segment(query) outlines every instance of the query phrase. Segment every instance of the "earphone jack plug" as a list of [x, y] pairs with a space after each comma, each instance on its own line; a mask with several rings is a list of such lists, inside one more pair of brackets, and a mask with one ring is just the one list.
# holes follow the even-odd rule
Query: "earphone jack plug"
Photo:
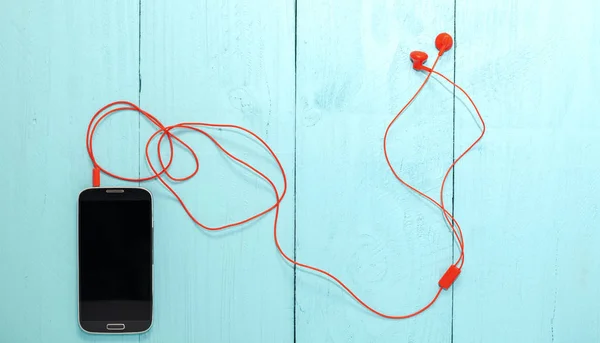
[[94, 167], [93, 171], [93, 175], [92, 180], [93, 187], [100, 187], [100, 170], [98, 167]]

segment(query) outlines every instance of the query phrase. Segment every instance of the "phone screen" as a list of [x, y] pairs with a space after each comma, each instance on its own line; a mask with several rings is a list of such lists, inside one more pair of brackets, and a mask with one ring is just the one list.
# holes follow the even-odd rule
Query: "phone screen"
[[[153, 263], [152, 240], [152, 205], [150, 196], [143, 196], [143, 189], [121, 189], [122, 193], [107, 193], [105, 189], [92, 189], [93, 196], [80, 196], [79, 209], [79, 322], [92, 322], [123, 323], [131, 321], [150, 321], [152, 317], [152, 279]], [[101, 330], [105, 325], [98, 323]]]

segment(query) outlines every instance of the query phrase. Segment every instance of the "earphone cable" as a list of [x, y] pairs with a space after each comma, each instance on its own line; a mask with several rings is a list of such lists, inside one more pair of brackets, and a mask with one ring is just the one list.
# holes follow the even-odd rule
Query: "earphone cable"
[[[438, 298], [443, 288], [440, 286], [431, 301], [417, 311], [404, 315], [389, 315], [374, 309], [354, 293], [347, 285], [334, 275], [324, 270], [296, 261], [288, 256], [281, 247], [278, 236], [278, 223], [281, 203], [287, 192], [287, 177], [284, 169], [278, 157], [267, 143], [260, 137], [250, 130], [237, 125], [196, 122], [181, 123], [169, 126], [165, 126], [154, 116], [131, 102], [123, 101], [118, 101], [109, 104], [100, 109], [92, 118], [88, 127], [86, 137], [86, 147], [94, 168], [93, 173], [93, 186], [100, 186], [100, 172], [117, 179], [132, 182], [141, 182], [158, 179], [178, 201], [192, 221], [202, 228], [211, 231], [222, 230], [242, 225], [275, 210], [273, 226], [273, 237], [277, 250], [287, 261], [299, 267], [314, 271], [328, 277], [339, 285], [360, 304], [373, 313], [384, 318], [397, 319], [403, 319], [415, 316], [429, 308]], [[465, 91], [442, 74], [434, 70], [442, 54], [439, 54], [421, 85], [404, 107], [396, 114], [387, 127], [384, 134], [383, 146], [386, 162], [396, 179], [411, 190], [428, 200], [441, 209], [445, 219], [452, 230], [461, 251], [458, 259], [451, 267], [456, 267], [460, 271], [464, 263], [464, 242], [462, 230], [452, 214], [448, 212], [444, 205], [443, 192], [448, 176], [458, 161], [468, 153], [481, 139], [485, 132], [485, 123], [473, 101]], [[405, 181], [399, 176], [390, 161], [387, 149], [387, 143], [390, 130], [396, 121], [416, 98], [430, 79], [432, 73], [441, 76], [464, 93], [474, 107], [484, 127], [479, 138], [450, 165], [442, 181], [440, 193], [440, 203]], [[167, 181], [179, 182], [189, 180], [196, 175], [200, 167], [200, 162], [195, 150], [173, 132], [190, 130], [201, 134], [208, 138], [218, 149], [238, 164], [249, 170], [268, 183], [273, 190], [276, 202], [265, 209], [244, 219], [218, 226], [209, 226], [199, 221], [188, 208], [183, 200]], [[95, 157], [93, 149], [93, 137], [99, 124], [108, 116], [123, 111], [134, 111], [143, 116], [158, 128], [150, 137], [146, 143], [145, 152], [146, 160], [153, 173], [149, 176], [137, 178], [123, 177], [109, 171], [102, 167]], [[249, 163], [231, 153], [224, 147], [206, 130], [212, 128], [227, 129], [241, 131], [247, 134], [261, 144], [269, 153], [277, 165], [282, 175], [283, 187], [281, 193], [273, 181], [265, 174]], [[184, 177], [175, 177], [168, 171], [173, 161], [175, 143], [181, 145], [192, 155], [195, 165], [194, 171]], [[157, 152], [160, 169], [153, 164], [150, 157], [150, 146], [158, 135]], [[164, 138], [168, 140], [169, 150], [169, 156], [166, 163], [162, 155], [161, 148]]]

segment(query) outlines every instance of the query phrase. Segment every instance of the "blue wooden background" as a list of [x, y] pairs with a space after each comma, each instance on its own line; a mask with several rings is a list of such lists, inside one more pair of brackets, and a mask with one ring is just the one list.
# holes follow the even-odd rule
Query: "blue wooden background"
[[[599, 36], [598, 1], [356, 0], [314, 0], [130, 1], [20, 0], [0, 4], [0, 120], [0, 342], [587, 342], [600, 342], [600, 243], [598, 194], [600, 187]], [[333, 271], [376, 308], [395, 314], [408, 313], [429, 300], [453, 255], [452, 238], [438, 211], [397, 184], [384, 162], [381, 146], [384, 127], [425, 77], [411, 70], [407, 55], [417, 48], [434, 55], [433, 38], [444, 30], [456, 36], [456, 47], [442, 58], [438, 68], [470, 91], [487, 120], [489, 132], [479, 147], [459, 165], [447, 196], [465, 231], [466, 264], [460, 279], [425, 314], [403, 321], [381, 319], [363, 310], [335, 285], [315, 275], [291, 268], [276, 252], [272, 239], [271, 216], [225, 234], [209, 234], [195, 227], [172, 197], [156, 182], [142, 184], [155, 194], [156, 239], [155, 322], [150, 332], [140, 335], [97, 336], [84, 333], [77, 326], [76, 285], [76, 201], [79, 191], [90, 186], [91, 167], [84, 144], [86, 126], [93, 112], [109, 101], [124, 99], [136, 102], [168, 124], [183, 121], [229, 122], [245, 126], [261, 134], [281, 157], [290, 178], [291, 192], [282, 205], [281, 237], [284, 248], [300, 260]], [[473, 111], [443, 83], [432, 81], [392, 132], [390, 147], [393, 162], [408, 179], [435, 196], [446, 165], [478, 135]], [[213, 225], [239, 219], [269, 204], [273, 197], [260, 182], [232, 167], [206, 140], [189, 135], [189, 139], [200, 152], [202, 168], [198, 178], [177, 187], [198, 217]], [[149, 173], [141, 150], [152, 127], [133, 113], [110, 118], [100, 129], [95, 145], [100, 162], [116, 172], [134, 176]], [[240, 136], [218, 131], [227, 146], [275, 176], [277, 171], [261, 150]], [[182, 174], [190, 170], [193, 162], [182, 155], [173, 168]], [[125, 184], [104, 178], [104, 184]]]

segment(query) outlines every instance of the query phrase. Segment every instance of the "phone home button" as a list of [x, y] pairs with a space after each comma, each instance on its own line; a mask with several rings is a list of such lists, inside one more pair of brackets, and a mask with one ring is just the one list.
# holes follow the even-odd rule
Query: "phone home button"
[[108, 324], [106, 325], [106, 329], [110, 331], [121, 331], [125, 329], [125, 324], [119, 323], [115, 323], [113, 324]]

